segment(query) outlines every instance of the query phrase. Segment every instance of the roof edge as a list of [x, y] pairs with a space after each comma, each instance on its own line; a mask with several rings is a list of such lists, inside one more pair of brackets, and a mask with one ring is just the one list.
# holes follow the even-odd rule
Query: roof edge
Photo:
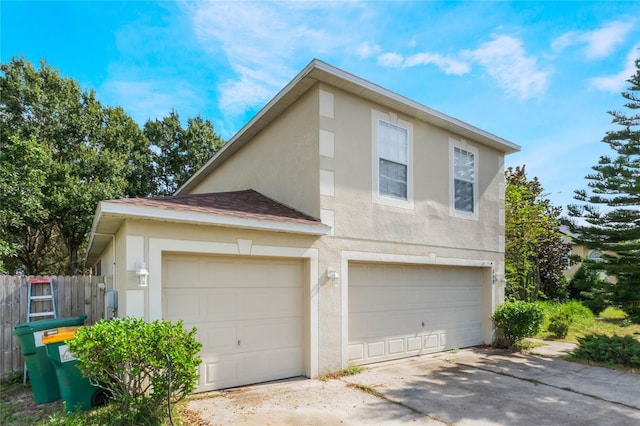
[[[313, 235], [326, 235], [332, 230], [329, 226], [321, 223], [313, 224], [304, 224], [265, 219], [245, 218], [229, 215], [212, 214], [200, 212], [187, 212], [179, 210], [169, 210], [148, 206], [133, 206], [115, 202], [103, 201], [99, 213], [101, 218], [107, 215], [174, 222], [179, 223], [192, 223], [261, 230], [297, 233]], [[97, 228], [91, 232], [97, 234]]]
[[[473, 135], [479, 142], [501, 150], [506, 155], [520, 151], [520, 146], [475, 126], [431, 108], [413, 100], [320, 60], [314, 58], [254, 116], [211, 158], [182, 185], [177, 190], [173, 195], [181, 195], [186, 193], [203, 180], [210, 171], [241, 147], [236, 147], [237, 143], [242, 142], [246, 135], [247, 141], [252, 137], [250, 133], [254, 129], [256, 134], [269, 123], [271, 119], [265, 116], [284, 98], [306, 79], [309, 79], [308, 88], [318, 81], [333, 85], [326, 76], [337, 78], [347, 85], [355, 85], [383, 98], [389, 103], [403, 104], [413, 111], [413, 117], [443, 128], [459, 133], [463, 136]], [[267, 121], [259, 125], [266, 117]], [[346, 87], [338, 88], [348, 91]], [[302, 93], [306, 91], [303, 86]]]
[[305, 77], [320, 63], [322, 62], [315, 58], [301, 71], [284, 87], [255, 115], [235, 134], [225, 144], [222, 148], [197, 171], [182, 185], [177, 189], [174, 195], [181, 195], [193, 186], [201, 181], [200, 175], [205, 172], [216, 162], [219, 157], [224, 157], [226, 152], [232, 144], [242, 136], [256, 123], [276, 104], [287, 94]]

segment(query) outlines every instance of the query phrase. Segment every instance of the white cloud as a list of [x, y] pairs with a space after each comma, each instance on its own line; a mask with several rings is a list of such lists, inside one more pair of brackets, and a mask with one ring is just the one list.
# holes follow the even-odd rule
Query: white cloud
[[239, 67], [240, 79], [230, 79], [222, 83], [219, 87], [221, 97], [219, 102], [221, 110], [231, 114], [242, 114], [246, 105], [252, 105], [261, 104], [273, 94], [269, 87], [264, 85], [263, 81], [268, 81], [269, 77], [262, 71], [256, 71], [243, 67]]
[[[191, 18], [195, 33], [203, 46], [214, 55], [221, 57], [217, 60], [227, 61], [233, 73], [218, 86], [220, 95], [219, 102], [222, 111], [227, 114], [236, 114], [265, 103], [305, 64], [315, 57], [341, 49], [363, 56], [375, 54], [379, 50], [378, 46], [363, 43], [358, 46], [358, 38], [346, 33], [344, 28], [350, 28], [350, 12], [359, 8], [358, 4], [344, 4], [296, 2], [187, 2], [182, 5]], [[301, 58], [299, 62], [291, 58]]]
[[467, 57], [483, 66], [490, 77], [494, 79], [499, 86], [510, 94], [516, 95], [521, 99], [528, 99], [539, 95], [545, 92], [549, 84], [550, 73], [539, 69], [535, 56], [527, 56], [520, 40], [509, 36], [500, 36], [489, 42], [483, 43], [478, 49], [463, 52], [463, 56]]
[[387, 67], [400, 68], [407, 68], [422, 65], [434, 65], [448, 75], [463, 75], [469, 72], [470, 68], [469, 64], [455, 59], [446, 57], [435, 53], [420, 53], [409, 56], [405, 58], [404, 56], [395, 52], [388, 52], [378, 56], [377, 61], [379, 65]]
[[[219, 104], [224, 111], [235, 112], [265, 102], [282, 84], [293, 71], [282, 65], [289, 62], [283, 59], [291, 55], [298, 43], [297, 39], [318, 36], [303, 25], [289, 27], [280, 14], [266, 3], [243, 3], [242, 7], [232, 2], [193, 3], [192, 12], [192, 19], [196, 35], [206, 49], [217, 55], [223, 53], [236, 75], [232, 80], [224, 81], [219, 88], [220, 92]], [[259, 74], [251, 70], [262, 70]]]
[[404, 60], [403, 56], [397, 53], [393, 52], [388, 52], [378, 56], [377, 61], [379, 65], [387, 67], [402, 67]]
[[592, 59], [597, 59], [606, 57], [620, 44], [624, 41], [626, 36], [633, 28], [633, 22], [629, 21], [614, 21], [606, 24], [600, 28], [593, 31], [574, 31], [565, 33], [552, 42], [552, 48], [556, 50], [561, 51], [570, 46], [584, 44], [584, 51], [587, 58]]
[[429, 53], [421, 53], [410, 56], [406, 59], [404, 63], [405, 68], [420, 65], [426, 65], [431, 64], [435, 65], [447, 74], [459, 75], [463, 75], [469, 72], [470, 68], [468, 63], [445, 57], [439, 54]]
[[635, 60], [640, 56], [640, 45], [634, 45], [627, 55], [624, 66], [624, 69], [615, 75], [596, 77], [589, 80], [592, 87], [599, 90], [617, 93], [625, 89], [628, 80], [636, 71]]
[[380, 52], [381, 49], [379, 45], [372, 45], [367, 42], [363, 42], [360, 46], [359, 45], [356, 51], [358, 56], [363, 59], [365, 59]]

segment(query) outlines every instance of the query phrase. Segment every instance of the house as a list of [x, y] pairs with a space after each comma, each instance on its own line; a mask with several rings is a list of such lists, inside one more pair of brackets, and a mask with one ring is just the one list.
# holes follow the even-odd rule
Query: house
[[491, 342], [495, 333], [490, 317], [496, 305], [503, 301], [504, 248], [504, 156], [519, 150], [517, 145], [427, 107], [316, 59], [311, 62], [170, 198], [105, 200], [97, 208], [86, 262], [110, 278], [108, 287], [117, 291], [117, 315], [184, 321], [186, 327], [196, 326], [203, 348], [197, 392], [302, 375], [311, 378], [355, 364], [366, 364]]
[[[571, 231], [570, 227], [566, 225], [560, 225], [559, 230], [565, 242], [570, 244], [570, 251], [569, 255], [570, 259], [567, 264], [567, 266], [563, 272], [564, 277], [569, 281], [571, 280], [582, 264], [582, 260], [586, 258], [591, 254], [591, 256], [597, 255], [597, 253], [588, 249], [582, 244], [577, 242], [579, 235]], [[579, 262], [575, 260], [579, 258]]]
[[[569, 281], [571, 281], [576, 273], [581, 267], [584, 261], [586, 260], [598, 262], [602, 262], [603, 258], [603, 252], [599, 250], [590, 249], [580, 242], [580, 234], [572, 231], [570, 227], [566, 225], [561, 225], [558, 230], [562, 234], [565, 241], [570, 244], [570, 260], [567, 266], [563, 272], [564, 277]], [[599, 279], [607, 281], [611, 283], [616, 283], [617, 279], [612, 276], [608, 276], [601, 270], [598, 274]], [[604, 252], [612, 256], [613, 252]]]

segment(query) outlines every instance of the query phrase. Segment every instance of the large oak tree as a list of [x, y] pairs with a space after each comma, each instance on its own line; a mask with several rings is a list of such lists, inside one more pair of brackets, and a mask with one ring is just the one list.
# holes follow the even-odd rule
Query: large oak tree
[[0, 273], [5, 269], [11, 273], [21, 271], [27, 274], [77, 274], [81, 268], [82, 255], [98, 202], [105, 199], [153, 196], [171, 194], [214, 154], [224, 143], [215, 132], [211, 122], [200, 117], [189, 118], [184, 128], [176, 111], [161, 120], [149, 119], [143, 129], [120, 107], [108, 107], [101, 104], [93, 90], [85, 90], [74, 80], [63, 76], [43, 60], [37, 68], [23, 58], [14, 58], [8, 63], [0, 65], [0, 161], [3, 173], [0, 180]]
[[[83, 90], [75, 80], [61, 76], [58, 71], [42, 61], [38, 69], [22, 58], [14, 58], [7, 64], [2, 64], [0, 83], [0, 110], [2, 149], [8, 153], [18, 148], [17, 144], [27, 141], [35, 142], [40, 147], [36, 150], [46, 157], [40, 162], [24, 163], [22, 167], [30, 167], [43, 175], [46, 183], [37, 197], [39, 204], [36, 209], [43, 212], [39, 223], [30, 222], [40, 235], [55, 235], [64, 242], [68, 256], [66, 271], [58, 271], [73, 275], [79, 272], [79, 251], [90, 229], [95, 208], [100, 200], [127, 195], [129, 177], [135, 173], [129, 158], [135, 147], [143, 147], [144, 136], [134, 122], [119, 108], [106, 108], [98, 101], [94, 91]], [[42, 273], [40, 267], [24, 263], [24, 273]], [[29, 248], [24, 243], [17, 246], [18, 254], [25, 255]]]
[[187, 120], [186, 129], [182, 124], [177, 111], [171, 111], [169, 115], [161, 119], [148, 120], [144, 126], [144, 132], [150, 143], [153, 154], [153, 160], [155, 195], [167, 195], [172, 194], [184, 183], [210, 158], [223, 146], [224, 142], [215, 132], [212, 124], [209, 120], [205, 120], [198, 116]]

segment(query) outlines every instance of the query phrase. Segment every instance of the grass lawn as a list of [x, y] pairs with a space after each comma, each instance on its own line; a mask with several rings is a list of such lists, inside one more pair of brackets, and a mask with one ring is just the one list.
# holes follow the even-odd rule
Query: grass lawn
[[543, 330], [534, 337], [547, 340], [554, 340], [572, 343], [578, 343], [577, 338], [590, 334], [602, 334], [610, 336], [616, 334], [620, 336], [630, 335], [640, 340], [640, 324], [633, 324], [627, 318], [627, 314], [620, 310], [615, 308], [609, 307], [596, 317], [592, 317], [584, 316], [574, 317], [568, 333], [566, 337], [558, 340], [554, 335], [546, 330], [546, 324], [543, 324]]
[[[608, 308], [596, 317], [578, 302], [571, 301], [564, 304], [551, 304], [547, 302], [540, 303], [545, 312], [545, 319], [540, 332], [535, 337], [546, 340], [553, 340], [578, 344], [576, 349], [563, 357], [565, 360], [618, 369], [632, 373], [640, 374], [640, 324], [634, 324], [627, 318], [627, 314], [617, 308]], [[548, 331], [550, 318], [562, 313], [571, 315], [567, 335], [561, 338]]]

